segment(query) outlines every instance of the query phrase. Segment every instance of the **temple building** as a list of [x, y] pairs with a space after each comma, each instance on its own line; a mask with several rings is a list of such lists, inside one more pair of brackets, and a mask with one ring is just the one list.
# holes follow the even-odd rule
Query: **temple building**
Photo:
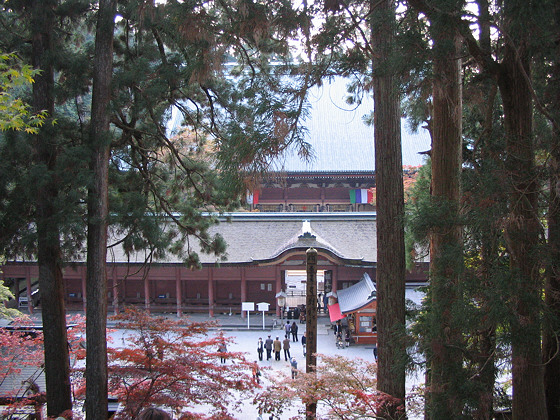
[[[220, 224], [210, 228], [210, 234], [221, 233], [228, 245], [225, 261], [199, 251], [202, 270], [190, 270], [179, 260], [170, 257], [146, 263], [146, 255], [139, 253], [130, 257], [117, 247], [112, 247], [108, 255], [108, 301], [110, 310], [117, 312], [125, 305], [141, 305], [150, 310], [181, 314], [189, 312], [206, 312], [211, 316], [217, 313], [241, 313], [242, 302], [269, 303], [271, 313], [280, 314], [281, 310], [296, 306], [305, 301], [305, 257], [307, 249], [314, 248], [318, 251], [318, 291], [321, 304], [325, 296], [359, 283], [365, 276], [375, 280], [377, 248], [375, 200], [375, 165], [373, 139], [373, 128], [363, 123], [362, 117], [373, 109], [373, 103], [365, 100], [358, 106], [347, 106], [344, 84], [339, 81], [325, 84], [313, 92], [311, 99], [312, 113], [306, 124], [314, 154], [312, 160], [304, 161], [289, 152], [279, 157], [273, 164], [267, 177], [258, 188], [248, 193], [246, 209], [223, 216]], [[2, 268], [4, 284], [10, 287], [16, 298], [11, 304], [33, 310], [40, 302], [37, 265], [34, 261], [6, 261]], [[64, 268], [66, 306], [70, 309], [85, 309], [85, 254]], [[431, 148], [427, 133], [412, 134], [402, 120], [403, 166], [414, 167], [423, 164], [423, 152]], [[407, 283], [426, 282], [428, 262], [424, 261], [416, 264], [407, 274]], [[286, 307], [281, 307], [277, 297], [281, 292], [287, 295]]]

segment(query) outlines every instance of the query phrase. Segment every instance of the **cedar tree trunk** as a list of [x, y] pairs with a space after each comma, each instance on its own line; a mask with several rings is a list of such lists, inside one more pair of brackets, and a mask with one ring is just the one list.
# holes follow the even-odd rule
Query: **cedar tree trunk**
[[86, 368], [86, 418], [91, 419], [106, 419], [108, 411], [108, 389], [106, 328], [108, 303], [106, 269], [107, 226], [108, 206], [108, 169], [110, 149], [109, 120], [110, 87], [112, 75], [113, 37], [116, 0], [100, 0], [99, 5], [96, 33], [90, 142], [92, 157], [91, 163], [93, 175], [93, 181], [88, 193], [87, 275], [86, 279], [87, 307], [86, 329], [87, 339]]
[[[58, 194], [58, 186], [54, 173], [57, 157], [57, 147], [52, 125], [47, 122], [39, 131], [35, 139], [35, 162], [46, 167], [46, 175], [37, 192], [37, 221], [39, 281], [44, 340], [45, 373], [47, 397], [47, 415], [54, 416], [72, 408], [69, 371], [69, 360], [64, 301], [64, 289], [61, 263], [62, 259], [59, 236], [59, 222], [55, 205]], [[53, 51], [53, 31], [56, 1], [52, 0], [34, 0], [31, 5], [32, 18], [32, 52], [33, 68], [42, 70], [33, 83], [33, 108], [35, 112], [46, 110], [52, 119], [54, 112], [54, 73], [50, 55]]]
[[405, 321], [405, 278], [404, 211], [404, 193], [401, 142], [401, 125], [399, 96], [393, 69], [388, 64], [394, 39], [395, 17], [392, 0], [383, 0], [379, 2], [373, 2], [372, 39], [373, 52], [376, 58], [374, 62], [374, 115], [377, 227], [377, 268], [376, 273], [377, 295], [378, 359], [378, 390], [390, 395], [398, 400], [398, 404], [390, 404], [382, 408], [380, 414], [392, 418], [397, 418], [397, 406], [404, 407], [405, 389], [405, 369], [406, 349], [399, 337], [403, 336]]
[[452, 419], [460, 417], [463, 407], [460, 388], [455, 381], [460, 381], [462, 368], [462, 355], [460, 350], [462, 341], [457, 319], [453, 316], [454, 308], [458, 303], [457, 289], [462, 265], [462, 239], [461, 228], [457, 220], [460, 198], [460, 178], [462, 158], [461, 148], [462, 140], [462, 102], [460, 49], [461, 41], [454, 28], [447, 23], [444, 18], [433, 18], [431, 22], [434, 58], [433, 107], [433, 142], [431, 154], [432, 162], [432, 199], [434, 204], [440, 211], [440, 224], [432, 229], [430, 237], [430, 272], [431, 292], [434, 323], [431, 327], [430, 356], [428, 362], [430, 370], [430, 391], [428, 395], [428, 414], [434, 420]]
[[539, 318], [540, 308], [539, 304], [542, 287], [539, 270], [539, 263], [536, 253], [539, 237], [540, 225], [537, 212], [537, 185], [534, 164], [534, 153], [532, 141], [532, 103], [531, 92], [524, 75], [530, 76], [530, 68], [526, 46], [522, 41], [513, 46], [509, 42], [505, 47], [502, 72], [499, 74], [498, 81], [503, 100], [506, 137], [506, 169], [510, 184], [510, 215], [505, 227], [507, 245], [517, 283], [513, 287], [517, 296], [513, 296], [515, 303], [516, 322], [512, 327], [513, 419], [547, 419], [541, 353], [541, 335]]
[[[547, 332], [543, 338], [543, 362], [545, 366], [544, 380], [545, 386], [547, 410], [549, 419], [560, 418], [560, 376], [560, 350], [557, 337], [558, 325], [560, 318], [560, 147], [560, 131], [557, 127], [554, 131], [551, 146], [550, 171], [550, 189], [548, 222], [549, 232], [548, 238], [549, 252], [549, 264], [547, 272], [545, 291], [546, 305], [551, 312], [555, 320], [553, 325], [546, 329]], [[556, 59], [553, 69], [553, 77], [551, 83], [551, 90], [555, 92], [552, 100], [554, 105], [555, 114], [554, 115], [556, 122], [560, 121], [560, 43], [556, 43]], [[557, 2], [554, 11], [555, 22], [560, 28], [560, 6]]]

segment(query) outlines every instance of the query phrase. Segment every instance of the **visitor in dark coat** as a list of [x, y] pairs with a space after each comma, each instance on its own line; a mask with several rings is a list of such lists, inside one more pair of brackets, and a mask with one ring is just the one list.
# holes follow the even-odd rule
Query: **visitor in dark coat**
[[290, 340], [289, 338], [285, 338], [283, 341], [283, 347], [285, 359], [285, 361], [288, 361], [290, 358], [291, 360], [290, 351]]
[[257, 345], [257, 350], [259, 361], [261, 361], [263, 360], [264, 344], [263, 339], [259, 337]]
[[296, 323], [297, 322], [293, 322], [291, 326], [291, 332], [294, 343], [298, 341], [298, 327]]
[[266, 349], [267, 357], [267, 361], [271, 359], [272, 356], [273, 340], [272, 341], [270, 334], [265, 342], [264, 347]]

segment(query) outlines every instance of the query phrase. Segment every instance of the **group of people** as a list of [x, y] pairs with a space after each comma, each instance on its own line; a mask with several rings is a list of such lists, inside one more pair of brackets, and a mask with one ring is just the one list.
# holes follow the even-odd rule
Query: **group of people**
[[[263, 361], [264, 352], [266, 351], [266, 360], [269, 361], [272, 357], [272, 352], [274, 352], [274, 357], [276, 361], [281, 361], [281, 353], [283, 349], [285, 361], [291, 360], [292, 358], [290, 352], [291, 346], [288, 332], [287, 331], [285, 337], [282, 342], [278, 336], [273, 340], [269, 334], [268, 337], [264, 342], [260, 336], [257, 343], [257, 352], [259, 361]], [[303, 351], [303, 355], [306, 356], [306, 334], [305, 332], [301, 340]], [[297, 324], [294, 337], [294, 341], [299, 341], [297, 335]], [[294, 334], [292, 329], [289, 333]]]
[[263, 361], [263, 354], [266, 349], [266, 360], [269, 361], [272, 357], [272, 352], [274, 351], [275, 360], [277, 361], [281, 360], [281, 352], [284, 348], [284, 355], [286, 362], [290, 357], [290, 339], [285, 338], [282, 343], [277, 335], [276, 340], [272, 340], [270, 334], [267, 339], [263, 342], [262, 338], [259, 338], [257, 344], [257, 350], [259, 361]]
[[[274, 340], [273, 340], [270, 334], [264, 342], [260, 336], [257, 343], [257, 352], [259, 361], [263, 361], [264, 353], [266, 350], [266, 360], [268, 361], [272, 359], [272, 352], [274, 352], [274, 358], [277, 362], [281, 360], [281, 353], [283, 349], [285, 361], [289, 361], [291, 366], [291, 375], [294, 380], [297, 376], [297, 362], [296, 358], [291, 356], [290, 351], [290, 335], [292, 335], [294, 341], [299, 341], [297, 334], [297, 326], [294, 322], [290, 327], [289, 333], [288, 328], [289, 323], [287, 323], [285, 329], [286, 333], [282, 343], [278, 335]], [[304, 333], [301, 340], [303, 351], [303, 355], [306, 356], [306, 333]], [[258, 370], [253, 372], [254, 379], [259, 383]]]

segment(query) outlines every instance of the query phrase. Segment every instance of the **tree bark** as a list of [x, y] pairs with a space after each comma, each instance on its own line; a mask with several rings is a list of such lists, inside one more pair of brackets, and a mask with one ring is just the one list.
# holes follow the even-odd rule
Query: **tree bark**
[[430, 417], [435, 420], [457, 418], [461, 416], [463, 406], [460, 388], [456, 382], [461, 380], [462, 362], [462, 340], [458, 324], [459, 320], [453, 316], [455, 306], [459, 298], [457, 291], [462, 263], [462, 232], [457, 219], [461, 192], [460, 179], [462, 156], [462, 102], [460, 49], [461, 41], [456, 30], [443, 19], [435, 18], [431, 20], [434, 59], [433, 105], [433, 142], [431, 154], [432, 162], [432, 201], [441, 213], [440, 224], [432, 229], [430, 239], [430, 274], [433, 323], [430, 340], [431, 351], [428, 362], [430, 370], [430, 385], [428, 410]]
[[[556, 146], [551, 156], [550, 194], [548, 222], [549, 230], [548, 242], [549, 250], [549, 264], [547, 271], [545, 290], [545, 302], [553, 320], [551, 325], [549, 325], [543, 337], [543, 363], [545, 367], [544, 382], [548, 415], [550, 419], [560, 418], [560, 384], [557, 380], [560, 376], [560, 347], [558, 343], [558, 321], [560, 317], [560, 196], [558, 192], [560, 188], [560, 152]], [[554, 137], [559, 138], [560, 133], [556, 133]]]
[[111, 89], [113, 53], [113, 37], [116, 0], [100, 0], [99, 6], [96, 31], [90, 140], [92, 154], [91, 167], [93, 174], [93, 181], [88, 191], [87, 275], [86, 280], [87, 306], [86, 331], [87, 339], [86, 362], [86, 418], [91, 419], [106, 419], [108, 415], [108, 386], [106, 329], [108, 301], [106, 263], [108, 202], [108, 169], [110, 150], [110, 138], [109, 133], [110, 121], [109, 106], [111, 95]]
[[[550, 187], [548, 225], [549, 264], [547, 268], [545, 291], [546, 305], [552, 316], [552, 325], [549, 325], [543, 338], [543, 362], [545, 366], [544, 379], [546, 394], [547, 411], [550, 419], [560, 418], [560, 384], [558, 380], [560, 376], [560, 347], [558, 343], [558, 336], [560, 313], [560, 148], [560, 132], [554, 129], [550, 163]], [[556, 115], [556, 121], [559, 121], [560, 112], [558, 112], [560, 105], [560, 44], [556, 49], [556, 62], [554, 66], [554, 74], [553, 81], [556, 93], [554, 100]], [[556, 6], [555, 16], [560, 26], [560, 6]]]
[[[538, 217], [537, 200], [537, 183], [534, 165], [534, 154], [532, 132], [532, 96], [526, 77], [530, 77], [529, 56], [526, 43], [529, 35], [518, 31], [508, 31], [509, 41], [505, 46], [501, 71], [498, 75], [498, 84], [502, 96], [504, 111], [504, 123], [506, 135], [506, 169], [510, 185], [510, 214], [505, 227], [507, 245], [511, 260], [512, 271], [517, 284], [513, 283], [516, 321], [512, 326], [513, 419], [547, 419], [541, 352], [541, 328], [539, 319], [542, 288], [537, 253], [540, 225]], [[514, 2], [504, 2], [504, 14], [506, 18], [511, 14], [515, 14]]]
[[[35, 137], [35, 159], [37, 164], [46, 168], [45, 178], [39, 187], [37, 193], [37, 213], [36, 217], [38, 244], [39, 287], [41, 303], [44, 339], [45, 373], [48, 403], [46, 412], [50, 416], [56, 416], [72, 408], [69, 368], [69, 358], [64, 301], [64, 288], [61, 261], [59, 222], [55, 204], [58, 194], [58, 187], [54, 173], [57, 157], [56, 137], [52, 131], [52, 126], [48, 121]], [[51, 119], [54, 114], [54, 73], [50, 55], [53, 53], [53, 36], [55, 0], [35, 0], [31, 3], [32, 39], [32, 53], [33, 67], [42, 71], [36, 77], [33, 86], [33, 109], [36, 112], [46, 109]]]
[[404, 407], [406, 346], [401, 341], [405, 328], [405, 277], [404, 212], [404, 193], [401, 142], [401, 125], [399, 95], [394, 70], [389, 63], [395, 31], [395, 16], [393, 0], [383, 0], [371, 3], [372, 11], [372, 48], [376, 58], [374, 62], [374, 123], [377, 221], [377, 268], [376, 273], [377, 295], [378, 361], [378, 390], [390, 395], [398, 400], [399, 404], [390, 403], [380, 409], [380, 414], [396, 419], [398, 406]]
[[[315, 374], [317, 365], [317, 274], [317, 251], [313, 248], [309, 248], [306, 252], [306, 271], [307, 273], [306, 294], [306, 365], [305, 372]], [[315, 400], [309, 399], [305, 406], [306, 414], [306, 420], [312, 420], [316, 418], [317, 404]]]
[[[560, 418], [560, 384], [558, 380], [560, 376], [560, 348], [557, 335], [559, 330], [560, 314], [560, 146], [560, 130], [554, 129], [551, 145], [551, 156], [549, 166], [550, 173], [549, 182], [550, 194], [549, 198], [548, 231], [549, 263], [547, 270], [545, 289], [545, 298], [546, 305], [552, 316], [552, 325], [549, 325], [543, 338], [543, 362], [545, 366], [544, 379], [548, 415], [549, 419]], [[554, 117], [556, 122], [560, 121], [560, 44], [556, 43], [555, 56], [552, 72], [553, 77], [550, 83], [550, 89], [552, 93], [552, 109], [555, 110]], [[553, 10], [556, 27], [560, 28], [560, 5], [556, 2]]]
[[[476, 404], [473, 414], [473, 420], [485, 420], [493, 418], [494, 412], [494, 390], [497, 371], [495, 364], [496, 338], [496, 325], [490, 315], [493, 304], [491, 300], [481, 297], [481, 309], [489, 316], [484, 316], [483, 321], [473, 337], [476, 343], [473, 361], [477, 373], [473, 379], [477, 384]], [[485, 118], [482, 123], [484, 128], [480, 140], [480, 157], [481, 163], [476, 170], [480, 172], [486, 170], [493, 158], [490, 148], [494, 109], [497, 91], [496, 79], [486, 73], [480, 85], [481, 92], [484, 96], [485, 107], [484, 112]], [[481, 246], [480, 250], [481, 268], [479, 275], [479, 279], [483, 288], [493, 288], [492, 268], [499, 254], [498, 242], [497, 238], [501, 236], [501, 229], [493, 223], [483, 225], [481, 229]], [[490, 5], [488, 0], [477, 0], [479, 15], [478, 22], [480, 47], [487, 55], [491, 54], [491, 18], [489, 10]], [[494, 201], [499, 199], [489, 195], [482, 189], [478, 191]]]

